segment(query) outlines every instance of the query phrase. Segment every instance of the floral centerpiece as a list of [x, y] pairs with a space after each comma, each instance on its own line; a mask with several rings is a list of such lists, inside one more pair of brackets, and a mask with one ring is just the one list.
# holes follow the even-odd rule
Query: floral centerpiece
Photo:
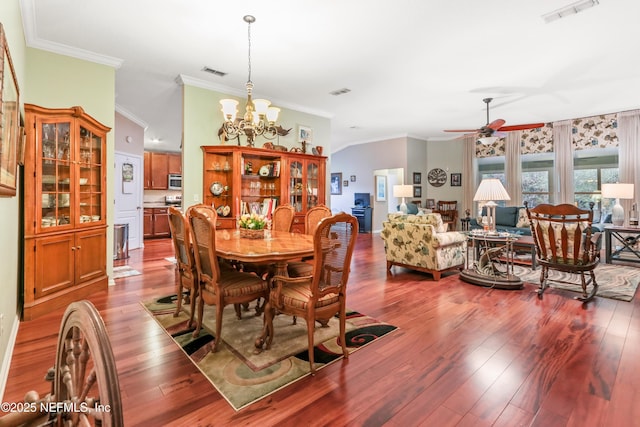
[[240, 217], [239, 222], [240, 237], [257, 239], [264, 238], [264, 229], [267, 225], [267, 221], [263, 215], [259, 215], [255, 213], [250, 214], [245, 214]]

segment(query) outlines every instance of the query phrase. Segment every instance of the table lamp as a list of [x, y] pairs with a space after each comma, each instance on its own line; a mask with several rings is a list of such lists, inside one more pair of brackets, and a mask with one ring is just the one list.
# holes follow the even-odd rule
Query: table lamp
[[619, 199], [634, 199], [634, 183], [609, 183], [607, 184], [602, 184], [601, 192], [603, 197], [616, 199], [615, 204], [612, 209], [612, 222], [614, 226], [624, 226], [625, 216], [624, 210], [620, 204]]
[[497, 205], [496, 200], [510, 200], [510, 197], [499, 179], [492, 178], [482, 180], [477, 190], [473, 200], [478, 201], [485, 202], [484, 206], [487, 206], [487, 215], [490, 219], [490, 230], [495, 232], [495, 208]]
[[393, 197], [398, 198], [402, 198], [402, 202], [399, 209], [403, 214], [407, 214], [408, 210], [405, 200], [406, 197], [413, 197], [413, 185], [393, 185]]

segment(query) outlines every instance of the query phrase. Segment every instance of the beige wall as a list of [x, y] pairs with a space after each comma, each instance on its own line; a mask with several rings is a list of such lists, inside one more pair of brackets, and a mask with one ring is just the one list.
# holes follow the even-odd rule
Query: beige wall
[[[203, 189], [202, 174], [202, 145], [217, 145], [222, 144], [217, 135], [222, 122], [219, 100], [231, 96], [207, 89], [184, 84], [183, 89], [183, 191], [183, 207], [185, 208], [202, 200]], [[299, 124], [313, 128], [313, 143], [324, 147], [323, 153], [330, 153], [330, 119], [282, 108], [278, 121], [286, 129], [292, 128], [288, 136], [280, 137], [279, 144], [288, 147], [299, 147], [296, 136]], [[256, 141], [256, 146], [260, 147], [267, 141], [259, 136]], [[246, 139], [241, 137], [242, 146], [246, 144]], [[238, 144], [235, 140], [225, 144]], [[326, 189], [330, 187], [326, 182]], [[327, 170], [331, 169], [328, 164]], [[327, 202], [329, 197], [327, 193]]]
[[[113, 130], [115, 146], [115, 151], [139, 156], [143, 158], [144, 152], [144, 128], [122, 115], [116, 112], [115, 115], [115, 127]], [[131, 142], [127, 142], [127, 137], [131, 137]]]

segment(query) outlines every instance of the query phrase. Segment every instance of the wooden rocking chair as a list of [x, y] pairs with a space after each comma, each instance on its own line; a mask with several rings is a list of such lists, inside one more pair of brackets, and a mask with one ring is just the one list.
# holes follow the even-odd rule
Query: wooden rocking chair
[[[595, 268], [599, 262], [599, 246], [600, 232], [592, 233], [593, 203], [590, 203], [590, 210], [584, 210], [569, 204], [554, 205], [542, 204], [530, 209], [527, 202], [524, 203], [529, 220], [536, 251], [537, 261], [542, 267], [538, 292], [538, 296], [541, 300], [544, 290], [548, 287], [549, 270], [579, 274], [582, 291], [582, 296], [575, 298], [586, 303], [596, 295], [598, 286], [594, 272]], [[591, 292], [586, 290], [591, 285]]]

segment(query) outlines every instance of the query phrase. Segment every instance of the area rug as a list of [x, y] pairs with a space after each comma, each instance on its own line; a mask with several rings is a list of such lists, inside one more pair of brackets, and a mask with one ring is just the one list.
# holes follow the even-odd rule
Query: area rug
[[[595, 272], [596, 280], [599, 286], [596, 296], [600, 297], [626, 301], [631, 301], [634, 296], [640, 280], [640, 268], [629, 267], [620, 265], [608, 264], [600, 263], [596, 268]], [[549, 277], [549, 287], [562, 289], [582, 293], [579, 275], [571, 273], [566, 273], [550, 270]], [[513, 272], [524, 281], [530, 283], [539, 285], [541, 270], [541, 266], [534, 270], [530, 268], [516, 265]], [[562, 281], [573, 281], [576, 285], [555, 282], [559, 280]]]
[[[241, 409], [310, 374], [307, 346], [307, 332], [305, 320], [300, 318], [294, 326], [291, 316], [279, 315], [274, 320], [274, 337], [271, 348], [256, 354], [254, 343], [262, 330], [263, 323], [262, 316], [254, 316], [254, 309], [244, 312], [241, 320], [236, 319], [233, 305], [225, 306], [221, 336], [223, 340], [217, 353], [208, 352], [208, 345], [214, 340], [215, 322], [215, 306], [205, 306], [204, 327], [196, 338], [192, 337], [193, 328], [187, 327], [189, 317], [187, 304], [177, 318], [172, 316], [176, 308], [176, 295], [171, 295], [142, 304], [183, 350], [192, 361], [236, 411]], [[346, 329], [347, 344], [350, 354], [398, 328], [354, 311], [350, 311], [347, 316]], [[318, 370], [343, 357], [341, 347], [338, 341], [338, 318], [332, 318], [327, 328], [316, 327], [315, 337], [314, 359]]]
[[119, 266], [113, 268], [113, 278], [116, 279], [122, 278], [139, 275], [141, 274], [140, 272], [136, 270], [129, 266]]

